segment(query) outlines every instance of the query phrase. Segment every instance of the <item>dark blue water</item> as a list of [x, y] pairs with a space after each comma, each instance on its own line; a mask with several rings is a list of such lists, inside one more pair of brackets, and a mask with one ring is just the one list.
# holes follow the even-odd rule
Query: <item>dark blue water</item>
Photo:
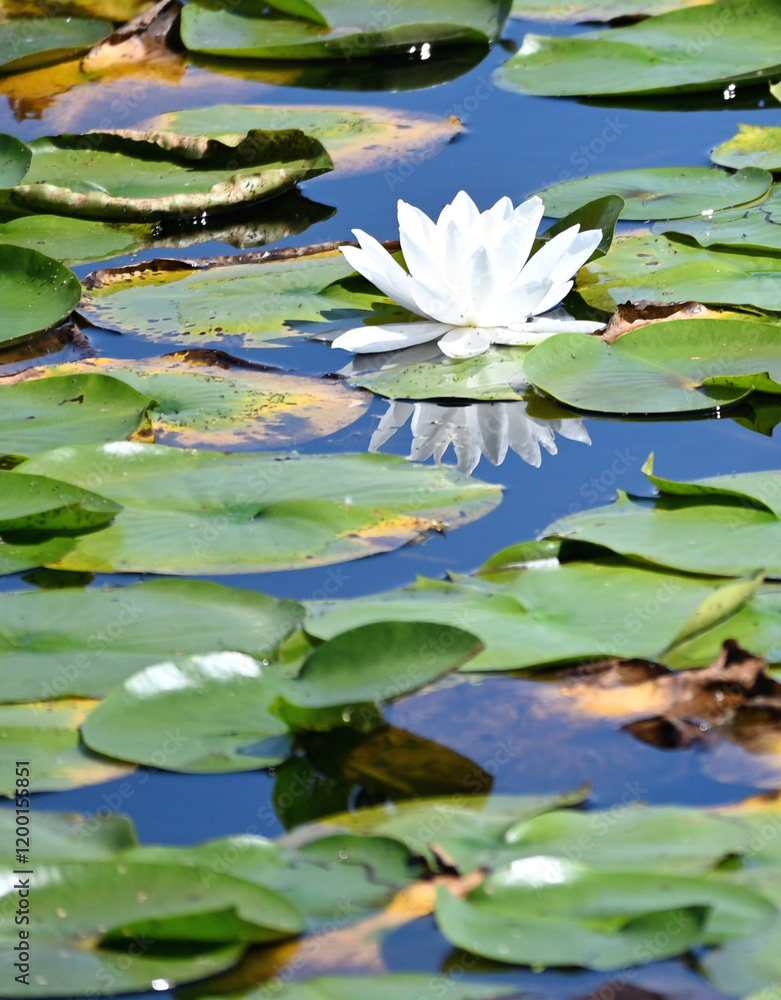
[[[505, 41], [475, 67], [449, 83], [398, 92], [280, 87], [191, 67], [180, 85], [106, 83], [55, 97], [41, 118], [16, 121], [10, 107], [0, 109], [0, 129], [25, 138], [88, 127], [126, 127], [159, 112], [220, 102], [367, 105], [459, 115], [468, 129], [436, 157], [413, 164], [402, 161], [393, 170], [345, 179], [322, 177], [303, 185], [306, 196], [337, 208], [334, 216], [281, 245], [346, 239], [357, 226], [383, 239], [396, 238], [395, 202], [400, 197], [434, 214], [463, 187], [485, 209], [505, 194], [517, 202], [544, 186], [571, 176], [645, 166], [708, 165], [708, 149], [734, 135], [738, 123], [781, 124], [781, 109], [763, 91], [691, 110], [603, 107], [506, 93], [492, 83], [492, 72], [532, 26], [511, 21]], [[493, 514], [444, 537], [338, 567], [220, 578], [222, 582], [301, 600], [317, 599], [323, 591], [342, 599], [405, 585], [419, 574], [440, 577], [449, 569], [467, 573], [505, 545], [535, 536], [559, 516], [614, 499], [617, 490], [651, 492], [640, 467], [653, 450], [659, 473], [675, 479], [781, 467], [778, 439], [751, 432], [725, 415], [721, 420], [641, 421], [584, 420], [592, 445], [558, 439], [558, 455], [545, 455], [537, 470], [512, 453], [499, 469], [483, 460], [474, 475], [506, 487], [503, 503]], [[467, 683], [414, 697], [388, 710], [392, 724], [456, 751], [487, 769], [499, 742], [511, 739], [516, 750], [493, 777], [493, 790], [512, 793], [566, 791], [590, 781], [600, 807], [637, 799], [658, 803], [716, 804], [735, 801], [778, 780], [738, 747], [665, 752], [640, 743], [605, 722], [567, 720], [545, 685], [510, 678], [488, 677], [478, 687]], [[272, 808], [275, 775], [262, 772], [212, 777], [142, 771], [118, 782], [37, 797], [39, 808], [85, 812], [122, 811], [134, 817], [143, 841], [189, 843], [221, 835], [255, 832], [274, 837], [284, 828]], [[342, 367], [349, 357], [322, 344], [297, 341], [293, 347], [239, 352], [248, 359], [299, 371], [330, 372]], [[365, 417], [331, 437], [301, 446], [300, 451], [364, 451], [387, 403], [376, 398]], [[95, 347], [113, 357], [156, 354], [150, 343], [99, 331], [88, 331]], [[209, 243], [179, 252], [182, 257], [235, 252], [225, 244]], [[408, 941], [387, 951], [393, 967], [410, 968]], [[405, 428], [382, 449], [406, 455], [411, 439]], [[443, 957], [430, 947], [419, 968], [436, 968]], [[23, 577], [0, 580], [2, 590], [35, 585]], [[582, 979], [583, 993], [605, 980], [591, 975]], [[353, 789], [351, 802], [366, 801], [366, 793]], [[150, 252], [117, 263], [155, 256]]]

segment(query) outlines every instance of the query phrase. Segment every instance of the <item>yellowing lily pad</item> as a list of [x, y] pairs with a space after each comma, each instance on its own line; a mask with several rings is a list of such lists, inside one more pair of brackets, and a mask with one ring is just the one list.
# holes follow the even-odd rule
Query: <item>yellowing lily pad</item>
[[31, 774], [30, 785], [32, 792], [53, 791], [92, 785], [121, 778], [134, 770], [134, 766], [89, 751], [81, 743], [79, 729], [98, 702], [85, 699], [63, 699], [54, 701], [0, 706], [0, 764], [4, 778], [0, 782], [0, 795], [11, 797], [14, 793], [16, 761], [28, 760]]
[[[369, 408], [370, 396], [337, 381], [283, 374], [241, 362], [220, 352], [192, 350], [159, 358], [134, 360], [90, 359], [48, 368], [27, 369], [8, 382], [28, 384], [33, 380], [45, 380], [56, 376], [87, 377], [100, 373], [131, 388], [133, 395], [146, 394], [150, 408], [148, 426], [138, 432], [139, 439], [186, 447], [203, 446], [215, 448], [268, 447], [289, 446], [334, 433], [358, 419]], [[70, 443], [87, 443], [83, 436], [74, 435]], [[115, 434], [101, 440], [112, 440], [120, 436]], [[4, 397], [0, 380], [0, 405]], [[20, 445], [21, 454], [31, 454]]]
[[226, 133], [248, 132], [252, 129], [298, 129], [321, 142], [332, 159], [338, 176], [349, 174], [397, 168], [401, 162], [416, 164], [434, 155], [445, 144], [464, 130], [461, 122], [454, 116], [442, 119], [431, 114], [382, 108], [292, 105], [222, 105], [172, 112], [147, 120], [141, 127], [156, 130], [168, 130], [187, 135], [207, 134], [216, 137]]
[[376, 314], [387, 320], [408, 315], [364, 281], [346, 280], [354, 272], [341, 253], [330, 245], [324, 252], [315, 246], [304, 252], [296, 251], [242, 258], [224, 257], [205, 262], [159, 261], [95, 272], [84, 282], [85, 292], [78, 312], [97, 326], [189, 347], [215, 345], [233, 348], [250, 348], [311, 329], [327, 330], [347, 320], [353, 325]]

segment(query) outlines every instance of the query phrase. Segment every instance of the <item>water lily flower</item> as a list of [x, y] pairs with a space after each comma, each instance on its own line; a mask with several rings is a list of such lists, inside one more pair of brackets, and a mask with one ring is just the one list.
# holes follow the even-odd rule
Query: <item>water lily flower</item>
[[414, 461], [424, 461], [433, 456], [436, 464], [441, 466], [445, 453], [452, 444], [455, 451], [458, 469], [468, 474], [476, 468], [482, 455], [498, 467], [504, 460], [510, 449], [532, 466], [539, 467], [542, 459], [541, 448], [554, 455], [558, 452], [554, 434], [590, 445], [591, 439], [581, 420], [577, 418], [543, 420], [529, 415], [525, 401], [475, 403], [461, 406], [446, 406], [425, 402], [394, 402], [389, 405], [370, 441], [369, 451], [376, 452], [409, 420], [413, 436], [412, 448], [408, 458]]
[[537, 253], [530, 257], [537, 230], [544, 213], [543, 201], [535, 195], [514, 209], [510, 198], [504, 197], [482, 215], [470, 197], [463, 191], [443, 209], [436, 223], [420, 210], [399, 200], [398, 211], [401, 247], [409, 272], [405, 270], [377, 240], [360, 230], [353, 230], [361, 248], [341, 247], [348, 262], [387, 296], [426, 320], [349, 329], [334, 340], [331, 345], [358, 353], [384, 352], [436, 340], [442, 353], [453, 358], [470, 358], [486, 352], [491, 345], [533, 345], [555, 333], [565, 331], [593, 333], [604, 324], [574, 320], [556, 308], [571, 289], [575, 273], [589, 259], [603, 237], [600, 230], [581, 231], [577, 224], [551, 238]]

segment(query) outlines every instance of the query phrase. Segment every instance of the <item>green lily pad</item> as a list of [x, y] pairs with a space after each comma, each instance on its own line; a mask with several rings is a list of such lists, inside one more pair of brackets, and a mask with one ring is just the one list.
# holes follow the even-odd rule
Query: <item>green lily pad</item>
[[199, 773], [219, 773], [262, 769], [286, 759], [292, 749], [288, 725], [272, 711], [284, 682], [276, 670], [240, 653], [221, 652], [156, 664], [128, 678], [111, 692], [81, 729], [87, 746], [103, 754], [108, 745], [122, 759], [166, 770]]
[[[36, 845], [41, 857], [48, 861], [73, 860], [109, 859], [122, 851], [138, 846], [139, 841], [132, 820], [127, 816], [116, 813], [102, 813], [89, 816], [73, 813], [57, 813], [41, 810], [33, 810], [36, 835]], [[16, 860], [14, 847], [15, 813], [8, 809], [2, 809], [0, 813], [0, 830], [3, 836], [0, 858], [8, 867], [13, 867]]]
[[153, 400], [120, 380], [98, 373], [55, 376], [45, 380], [31, 380], [8, 385], [0, 378], [0, 453], [32, 455], [69, 443], [101, 443], [128, 437], [141, 426]]
[[[510, 842], [509, 833], [525, 821], [559, 808], [582, 804], [589, 794], [586, 789], [566, 795], [468, 795], [445, 796], [388, 803], [325, 817], [314, 827], [315, 831], [331, 827], [348, 830], [361, 834], [394, 838], [404, 844], [416, 855], [424, 857], [435, 870], [441, 864], [435, 852], [440, 852], [453, 862], [460, 873], [468, 873], [482, 867], [490, 868], [497, 853]], [[305, 826], [300, 834], [305, 835], [308, 830]]]
[[12, 186], [20, 182], [28, 171], [30, 165], [32, 154], [28, 146], [12, 135], [0, 133], [0, 187], [7, 187]]
[[774, 126], [763, 126], [739, 123], [737, 135], [716, 147], [711, 154], [711, 158], [716, 164], [737, 169], [751, 166], [772, 171], [781, 170], [781, 128]]
[[714, 0], [589, 0], [573, 3], [562, 0], [514, 0], [510, 16], [531, 20], [542, 20], [560, 22], [606, 22], [621, 18], [656, 16], [686, 7], [695, 6], [714, 2]]
[[665, 566], [684, 571], [725, 576], [744, 576], [761, 569], [771, 576], [781, 575], [781, 562], [775, 554], [781, 541], [781, 522], [775, 498], [781, 488], [781, 472], [771, 471], [708, 478], [689, 484], [670, 484], [653, 476], [653, 481], [663, 489], [658, 500], [632, 497], [620, 491], [617, 503], [570, 515], [546, 528], [546, 536], [593, 543], [648, 564]]
[[775, 907], [756, 892], [724, 883], [682, 876], [601, 872], [558, 857], [539, 856], [522, 859], [492, 875], [463, 900], [442, 887], [437, 898], [437, 920], [442, 933], [456, 946], [494, 960], [535, 966], [580, 966], [596, 969], [612, 969], [635, 965], [683, 954], [695, 945], [734, 939], [758, 930], [775, 915]]
[[650, 569], [612, 563], [571, 562], [554, 567], [548, 565], [496, 570], [480, 577], [458, 577], [450, 582], [422, 578], [409, 587], [372, 596], [343, 601], [313, 603], [308, 606], [307, 633], [328, 640], [347, 629], [377, 621], [426, 621], [452, 627], [465, 622], [486, 648], [464, 666], [467, 672], [514, 670], [609, 656], [661, 659], [668, 648], [730, 616], [756, 591], [758, 579], [743, 580], [735, 589], [716, 580], [667, 574]]
[[752, 649], [775, 666], [781, 663], [781, 594], [777, 586], [770, 585], [755, 594], [747, 604], [726, 620], [683, 642], [669, 653], [665, 660], [666, 665], [676, 668], [687, 668], [713, 662], [726, 640], [738, 636], [743, 648]]
[[[450, 359], [438, 352], [431, 360], [415, 360], [421, 349], [412, 348], [395, 354], [392, 365], [381, 367], [378, 371], [349, 375], [349, 383], [389, 398], [420, 400], [442, 398], [473, 400], [520, 400], [529, 387], [524, 372], [524, 361], [529, 348], [498, 348], [469, 359]], [[360, 358], [360, 366], [353, 363], [352, 369], [362, 367], [365, 361]], [[370, 359], [365, 362], [366, 367], [375, 363]]]
[[[29, 935], [38, 944], [35, 965], [26, 984], [4, 975], [3, 994], [13, 996], [29, 995], [32, 984], [37, 997], [76, 995], [89, 983], [99, 983], [102, 994], [146, 991], [162, 982], [172, 985], [205, 977], [236, 963], [248, 942], [284, 939], [300, 931], [303, 921], [297, 909], [274, 891], [224, 874], [206, 883], [187, 865], [162, 866], [113, 860], [61, 861], [46, 865], [46, 880], [34, 880], [29, 893], [30, 912], [35, 923]], [[0, 950], [10, 974], [19, 928], [9, 920], [0, 937]], [[152, 940], [155, 946], [140, 947], [138, 943]], [[3, 877], [17, 878], [8, 868]]]
[[31, 772], [31, 790], [36, 793], [77, 788], [119, 779], [126, 776], [135, 769], [132, 765], [92, 753], [81, 742], [79, 728], [97, 703], [92, 701], [69, 699], [60, 699], [55, 701], [12, 705], [0, 705], [0, 763], [7, 778], [0, 785], [0, 795], [12, 798], [15, 794], [15, 770], [17, 760], [28, 760]]
[[269, 654], [296, 629], [303, 616], [302, 606], [290, 601], [278, 601], [253, 591], [228, 588], [211, 582], [175, 580], [151, 580], [124, 587], [7, 592], [0, 603], [0, 686], [4, 702], [40, 700], [73, 696], [100, 698], [132, 674], [169, 657], [237, 648], [260, 657]]
[[657, 323], [628, 332], [612, 343], [576, 334], [561, 334], [542, 342], [531, 351], [525, 362], [526, 375], [534, 384], [567, 405], [586, 410], [622, 414], [640, 414], [707, 411], [739, 400], [753, 389], [781, 394], [781, 338], [778, 326], [747, 321], [694, 319]]
[[103, 526], [111, 522], [121, 509], [121, 505], [81, 487], [41, 475], [18, 474], [11, 471], [0, 470], [0, 530], [5, 534], [16, 532], [31, 532], [55, 534], [75, 533]]
[[373, 170], [392, 170], [407, 160], [418, 163], [418, 158], [429, 158], [464, 129], [455, 115], [442, 119], [430, 114], [382, 108], [364, 108], [294, 105], [236, 105], [220, 104], [205, 108], [181, 110], [160, 115], [143, 123], [142, 128], [175, 132], [187, 135], [209, 135], [215, 137], [228, 133], [246, 133], [253, 129], [298, 129], [322, 143], [340, 176]]
[[98, 481], [101, 494], [123, 506], [112, 528], [79, 536], [73, 548], [54, 568], [94, 572], [151, 572], [175, 574], [252, 572], [328, 564], [393, 549], [444, 525], [452, 528], [484, 515], [499, 503], [501, 490], [451, 470], [411, 465], [400, 458], [374, 455], [328, 455], [226, 454], [116, 441], [104, 446], [83, 446], [58, 449], [27, 461], [5, 476], [24, 478], [23, 498], [30, 482], [54, 472], [64, 481], [74, 484]]
[[226, 10], [211, 10], [191, 4], [182, 11], [181, 33], [184, 45], [192, 51], [236, 58], [272, 59], [350, 59], [405, 52], [420, 45], [488, 45], [498, 39], [509, 11], [509, 0], [400, 0], [380, 16], [371, 18], [361, 0], [320, 0], [311, 6], [320, 14], [319, 23], [293, 19], [272, 11], [252, 17]]
[[729, 994], [758, 1000], [770, 982], [776, 982], [781, 974], [781, 917], [776, 916], [763, 931], [739, 942], [731, 942], [704, 955], [702, 961], [703, 972], [716, 989]]
[[[128, 760], [171, 770], [204, 773], [262, 769], [286, 759], [291, 752], [290, 728], [278, 709], [280, 698], [307, 711], [369, 701], [381, 703], [415, 689], [459, 666], [480, 647], [473, 636], [460, 630], [431, 624], [379, 623], [352, 630], [320, 646], [308, 658], [296, 679], [286, 679], [278, 670], [242, 654], [228, 652], [195, 657], [185, 661], [156, 664], [131, 677], [108, 695], [82, 727], [83, 738], [90, 748]], [[161, 752], [161, 738], [175, 727], [176, 735]], [[341, 708], [327, 728], [344, 724]], [[298, 712], [299, 722], [307, 716]]]
[[658, 222], [653, 228], [654, 233], [671, 234], [674, 239], [681, 235], [692, 238], [702, 247], [738, 247], [744, 250], [781, 252], [781, 188], [774, 184], [761, 204], [720, 211], [674, 222]]
[[33, 216], [24, 216], [0, 223], [0, 242], [45, 253], [56, 260], [71, 264], [100, 260], [135, 251], [151, 239], [155, 227], [150, 224], [127, 224], [123, 225], [61, 216], [37, 214]]
[[265, 198], [332, 168], [331, 160], [320, 143], [297, 130], [257, 131], [215, 139], [164, 132], [128, 130], [124, 131], [99, 131], [40, 138], [29, 144], [33, 159], [23, 182], [1, 193], [0, 202], [6, 210], [54, 213], [97, 219], [144, 220], [172, 216], [191, 216], [201, 212], [223, 209]]
[[107, 21], [62, 17], [25, 17], [0, 21], [0, 67], [5, 72], [13, 72], [56, 62], [75, 57], [88, 50], [100, 40], [112, 32], [114, 26]]
[[[11, 542], [10, 538], [0, 538], [0, 575], [12, 574], [35, 568], [63, 557], [73, 546], [73, 540], [66, 536], [58, 536], [32, 542], [28, 539], [24, 541], [15, 540]], [[30, 697], [36, 697], [35, 693]]]
[[78, 302], [81, 294], [81, 286], [75, 275], [57, 261], [33, 249], [22, 248], [9, 244], [0, 244], [0, 299], [3, 303], [3, 327], [0, 333], [0, 346], [16, 344], [65, 320]]
[[[147, 399], [149, 433], [157, 443], [223, 448], [288, 446], [332, 434], [360, 418], [367, 411], [371, 398], [336, 381], [282, 374], [246, 364], [220, 352], [194, 350], [159, 358], [132, 360], [101, 358], [36, 369], [27, 369], [16, 377], [19, 386], [38, 386], [37, 395], [43, 396], [43, 388], [55, 381], [60, 385], [81, 381], [123, 385], [130, 399]], [[103, 427], [111, 428], [110, 420], [89, 424], [89, 435], [71, 422], [62, 424], [62, 442], [51, 436], [46, 449], [65, 443], [83, 443], [114, 440], [123, 437], [122, 413], [118, 411], [123, 395], [108, 391], [116, 433], [102, 434]], [[30, 427], [21, 421], [13, 430], [18, 435], [16, 448], [23, 454], [38, 453], [24, 449], [22, 434]], [[127, 437], [139, 426], [138, 418], [132, 426], [128, 417]], [[0, 416], [0, 449], [4, 442], [3, 421]], [[11, 388], [3, 389], [0, 379], [0, 401]]]
[[540, 95], [569, 96], [615, 94], [675, 94], [688, 91], [721, 89], [726, 85], [778, 76], [781, 66], [778, 53], [781, 40], [781, 14], [774, 0], [749, 0], [739, 5], [717, 3], [673, 11], [626, 27], [585, 33], [572, 37], [527, 35], [520, 50], [495, 73], [498, 84], [505, 89]]
[[220, 871], [279, 893], [300, 909], [307, 919], [307, 930], [312, 931], [328, 927], [334, 916], [336, 901], [349, 899], [342, 921], [345, 925], [387, 905], [395, 894], [423, 874], [422, 866], [401, 843], [389, 838], [338, 834], [330, 835], [324, 829], [317, 839], [293, 848], [249, 835], [224, 838], [193, 847], [138, 847], [124, 856], [130, 860], [145, 863], [188, 865], [203, 869], [214, 869], [214, 858], [221, 858]]
[[717, 304], [748, 305], [772, 311], [781, 311], [781, 288], [777, 279], [779, 264], [778, 257], [716, 250], [686, 244], [658, 235], [618, 238], [608, 254], [586, 264], [579, 273], [575, 288], [589, 304], [596, 308], [612, 310], [618, 302], [648, 300], [663, 303], [692, 301]]
[[232, 348], [251, 348], [265, 344], [270, 340], [292, 336], [318, 322], [325, 331], [342, 318], [354, 323], [376, 315], [386, 322], [406, 313], [364, 282], [345, 281], [354, 272], [339, 250], [287, 259], [239, 263], [222, 258], [219, 263], [196, 267], [182, 263], [150, 263], [95, 272], [85, 283], [86, 291], [78, 310], [88, 321], [108, 329], [134, 333], [149, 339], [191, 347], [196, 336], [198, 346], [227, 343]]
[[746, 166], [734, 174], [714, 168], [687, 167], [677, 168], [666, 167], [623, 171], [596, 175], [564, 182], [537, 192], [544, 202], [547, 216], [564, 217], [586, 201], [613, 194], [620, 196], [625, 202], [620, 218], [632, 220], [678, 219], [744, 204], [762, 197], [772, 184], [772, 174], [753, 166]]

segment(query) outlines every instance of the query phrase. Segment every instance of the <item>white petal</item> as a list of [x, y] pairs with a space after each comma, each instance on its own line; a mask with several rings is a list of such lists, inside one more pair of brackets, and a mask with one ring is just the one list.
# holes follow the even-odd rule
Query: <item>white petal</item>
[[427, 342], [437, 338], [450, 328], [443, 324], [428, 322], [406, 323], [358, 327], [347, 331], [335, 339], [330, 346], [358, 353], [376, 353], [395, 350]]
[[409, 276], [377, 240], [359, 230], [353, 230], [361, 245], [361, 249], [344, 246], [340, 248], [346, 260], [352, 267], [375, 285], [381, 292], [411, 311], [418, 312], [418, 307], [413, 297]]
[[497, 298], [483, 309], [479, 316], [480, 326], [491, 327], [503, 327], [521, 324], [536, 311], [538, 303], [544, 299], [551, 287], [551, 280], [545, 277], [533, 283], [520, 283], [505, 295]]
[[543, 277], [547, 276], [551, 278], [551, 284], [558, 284], [572, 276], [573, 271], [563, 274], [558, 274], [560, 262], [566, 258], [570, 248], [575, 242], [579, 234], [579, 226], [575, 225], [551, 238], [532, 256], [524, 268], [522, 275], [524, 282], [537, 282]]
[[429, 217], [420, 210], [402, 201], [398, 201], [398, 216], [401, 248], [410, 274], [424, 284], [434, 288], [441, 287], [443, 279], [440, 263], [438, 257], [435, 225]]
[[553, 277], [555, 282], [565, 281], [574, 276], [590, 257], [599, 245], [602, 238], [602, 230], [590, 230], [584, 232], [580, 232], [571, 243], [568, 249], [554, 269]]
[[491, 338], [489, 332], [483, 329], [474, 327], [455, 327], [438, 340], [438, 344], [443, 353], [452, 358], [470, 358], [486, 352], [491, 347]]

